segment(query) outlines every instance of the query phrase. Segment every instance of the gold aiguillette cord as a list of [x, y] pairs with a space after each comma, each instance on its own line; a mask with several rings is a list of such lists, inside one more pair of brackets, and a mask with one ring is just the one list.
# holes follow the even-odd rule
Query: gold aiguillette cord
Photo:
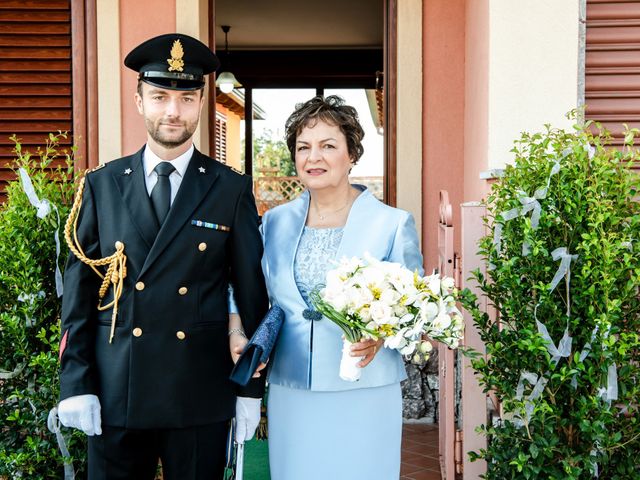
[[[65, 225], [64, 233], [66, 242], [73, 254], [81, 261], [92, 268], [103, 281], [99, 291], [99, 302], [97, 307], [99, 311], [104, 311], [113, 308], [110, 332], [109, 343], [112, 343], [114, 337], [118, 308], [118, 301], [122, 295], [123, 287], [123, 281], [126, 276], [126, 256], [124, 252], [125, 245], [120, 241], [115, 241], [115, 247], [116, 251], [110, 256], [99, 259], [89, 259], [85, 254], [81, 246], [77, 237], [77, 225], [79, 212], [82, 202], [82, 198], [85, 182], [85, 176], [82, 176], [71, 211]], [[113, 284], [113, 301], [106, 305], [102, 306], [102, 301], [110, 284]], [[95, 267], [108, 265], [106, 273], [104, 275]], [[73, 239], [70, 232], [73, 231]]]

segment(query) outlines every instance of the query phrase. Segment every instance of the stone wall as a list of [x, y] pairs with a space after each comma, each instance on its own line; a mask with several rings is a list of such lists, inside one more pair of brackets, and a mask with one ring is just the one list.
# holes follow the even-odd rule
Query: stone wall
[[402, 383], [403, 405], [403, 417], [406, 419], [420, 419], [427, 423], [438, 423], [438, 415], [439, 382], [438, 373], [438, 357], [437, 350], [434, 350], [431, 355], [428, 361], [415, 364], [409, 361], [405, 361], [408, 378]]

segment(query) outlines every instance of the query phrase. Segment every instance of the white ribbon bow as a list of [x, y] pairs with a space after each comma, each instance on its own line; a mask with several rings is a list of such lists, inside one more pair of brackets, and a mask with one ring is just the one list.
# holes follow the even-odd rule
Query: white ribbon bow
[[64, 480], [75, 480], [75, 473], [72, 460], [65, 441], [64, 437], [61, 432], [60, 424], [57, 412], [57, 407], [53, 407], [49, 412], [47, 422], [47, 426], [50, 432], [56, 435], [58, 446], [63, 458], [64, 464]]
[[575, 254], [573, 255], [568, 253], [566, 247], [559, 247], [552, 251], [551, 254], [554, 261], [562, 260], [554, 276], [548, 291], [553, 291], [557, 286], [561, 279], [566, 276], [568, 285], [570, 281], [570, 265], [571, 261], [576, 261], [579, 256]]
[[545, 325], [536, 319], [536, 322], [540, 336], [545, 340], [547, 349], [552, 358], [551, 360], [556, 366], [560, 358], [568, 358], [571, 354], [572, 338], [569, 334], [568, 329], [565, 329], [563, 336], [559, 342], [557, 347], [551, 338]]
[[534, 408], [534, 403], [541, 395], [548, 381], [549, 380], [542, 375], [539, 376], [531, 372], [523, 372], [520, 377], [516, 392], [516, 400], [520, 400], [523, 398], [524, 390], [524, 380], [535, 386], [527, 398], [525, 404], [525, 414], [527, 421], [531, 418]]
[[[18, 301], [29, 304], [31, 307], [37, 298], [45, 298], [46, 295], [44, 291], [40, 291], [36, 294], [29, 294], [21, 293], [18, 297]], [[29, 327], [33, 326], [35, 323], [35, 317], [26, 317], [26, 326]]]
[[[546, 186], [542, 188], [537, 189], [532, 197], [527, 196], [525, 192], [519, 192], [517, 197], [522, 206], [501, 213], [499, 216], [506, 222], [518, 217], [523, 216], [532, 211], [531, 220], [531, 225], [534, 230], [538, 228], [541, 212], [541, 205], [539, 200], [545, 199], [550, 185], [551, 177], [560, 171], [560, 165], [559, 161], [555, 161], [547, 180]], [[503, 227], [503, 223], [497, 223], [494, 228], [494, 246], [497, 253], [501, 254], [501, 240]], [[529, 243], [525, 241], [522, 247], [522, 255], [527, 256], [530, 252], [530, 247]]]
[[9, 371], [1, 369], [0, 370], [0, 380], [8, 380], [13, 378], [20, 374], [24, 369], [26, 366], [26, 364], [21, 364], [17, 366], [16, 366], [13, 371]]
[[615, 363], [608, 366], [607, 387], [601, 387], [598, 391], [598, 396], [608, 403], [610, 405], [612, 400], [617, 400], [618, 396], [617, 367]]
[[56, 211], [57, 217], [57, 225], [54, 236], [56, 247], [56, 259], [55, 280], [57, 296], [61, 297], [63, 293], [63, 282], [61, 272], [59, 267], [60, 245], [59, 233], [60, 223], [60, 216], [57, 207], [46, 199], [39, 199], [36, 193], [32, 182], [28, 174], [23, 167], [19, 168], [19, 173], [23, 189], [29, 201], [37, 210], [37, 217], [41, 219], [47, 216], [50, 212], [52, 207]]

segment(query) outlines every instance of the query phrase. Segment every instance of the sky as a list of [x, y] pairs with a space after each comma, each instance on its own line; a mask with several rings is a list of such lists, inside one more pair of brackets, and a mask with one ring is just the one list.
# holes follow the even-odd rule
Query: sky
[[[365, 131], [365, 136], [363, 140], [364, 154], [352, 171], [351, 176], [383, 176], [383, 136], [377, 132], [372, 119], [364, 89], [343, 89], [339, 90], [325, 89], [325, 96], [336, 94], [344, 98], [346, 103], [356, 108], [362, 125]], [[284, 126], [285, 122], [297, 103], [303, 102], [315, 95], [315, 90], [311, 89], [253, 89], [253, 101], [266, 112], [266, 120], [253, 120], [254, 136], [259, 136], [265, 130], [271, 130], [277, 139], [284, 140]], [[240, 130], [244, 133], [244, 127]]]

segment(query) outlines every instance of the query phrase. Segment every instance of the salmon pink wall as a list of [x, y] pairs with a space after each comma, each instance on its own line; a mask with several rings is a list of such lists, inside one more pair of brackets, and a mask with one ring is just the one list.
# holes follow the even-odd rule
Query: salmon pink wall
[[443, 189], [448, 191], [453, 210], [453, 218], [456, 236], [454, 247], [456, 252], [460, 252], [460, 205], [463, 200], [464, 178], [464, 156], [465, 26], [465, 0], [425, 0], [423, 6], [423, 178], [422, 182], [423, 214], [423, 250], [425, 257], [425, 268], [429, 274], [437, 265], [438, 257], [437, 241], [439, 213], [439, 191]]
[[137, 82], [137, 73], [122, 66], [122, 62], [127, 54], [137, 45], [150, 38], [157, 35], [174, 32], [176, 28], [176, 15], [175, 0], [120, 0], [120, 28], [121, 84], [122, 92], [121, 99], [122, 121], [122, 155], [128, 155], [138, 150], [146, 142], [146, 131], [142, 120], [135, 106], [134, 99]]
[[464, 160], [464, 201], [480, 201], [488, 191], [488, 183], [484, 180], [480, 180], [480, 173], [488, 170], [489, 126], [489, 30], [490, 26], [489, 9], [489, 0], [467, 0], [466, 17], [466, 35], [465, 84], [464, 88], [465, 94], [464, 143], [465, 147]]

